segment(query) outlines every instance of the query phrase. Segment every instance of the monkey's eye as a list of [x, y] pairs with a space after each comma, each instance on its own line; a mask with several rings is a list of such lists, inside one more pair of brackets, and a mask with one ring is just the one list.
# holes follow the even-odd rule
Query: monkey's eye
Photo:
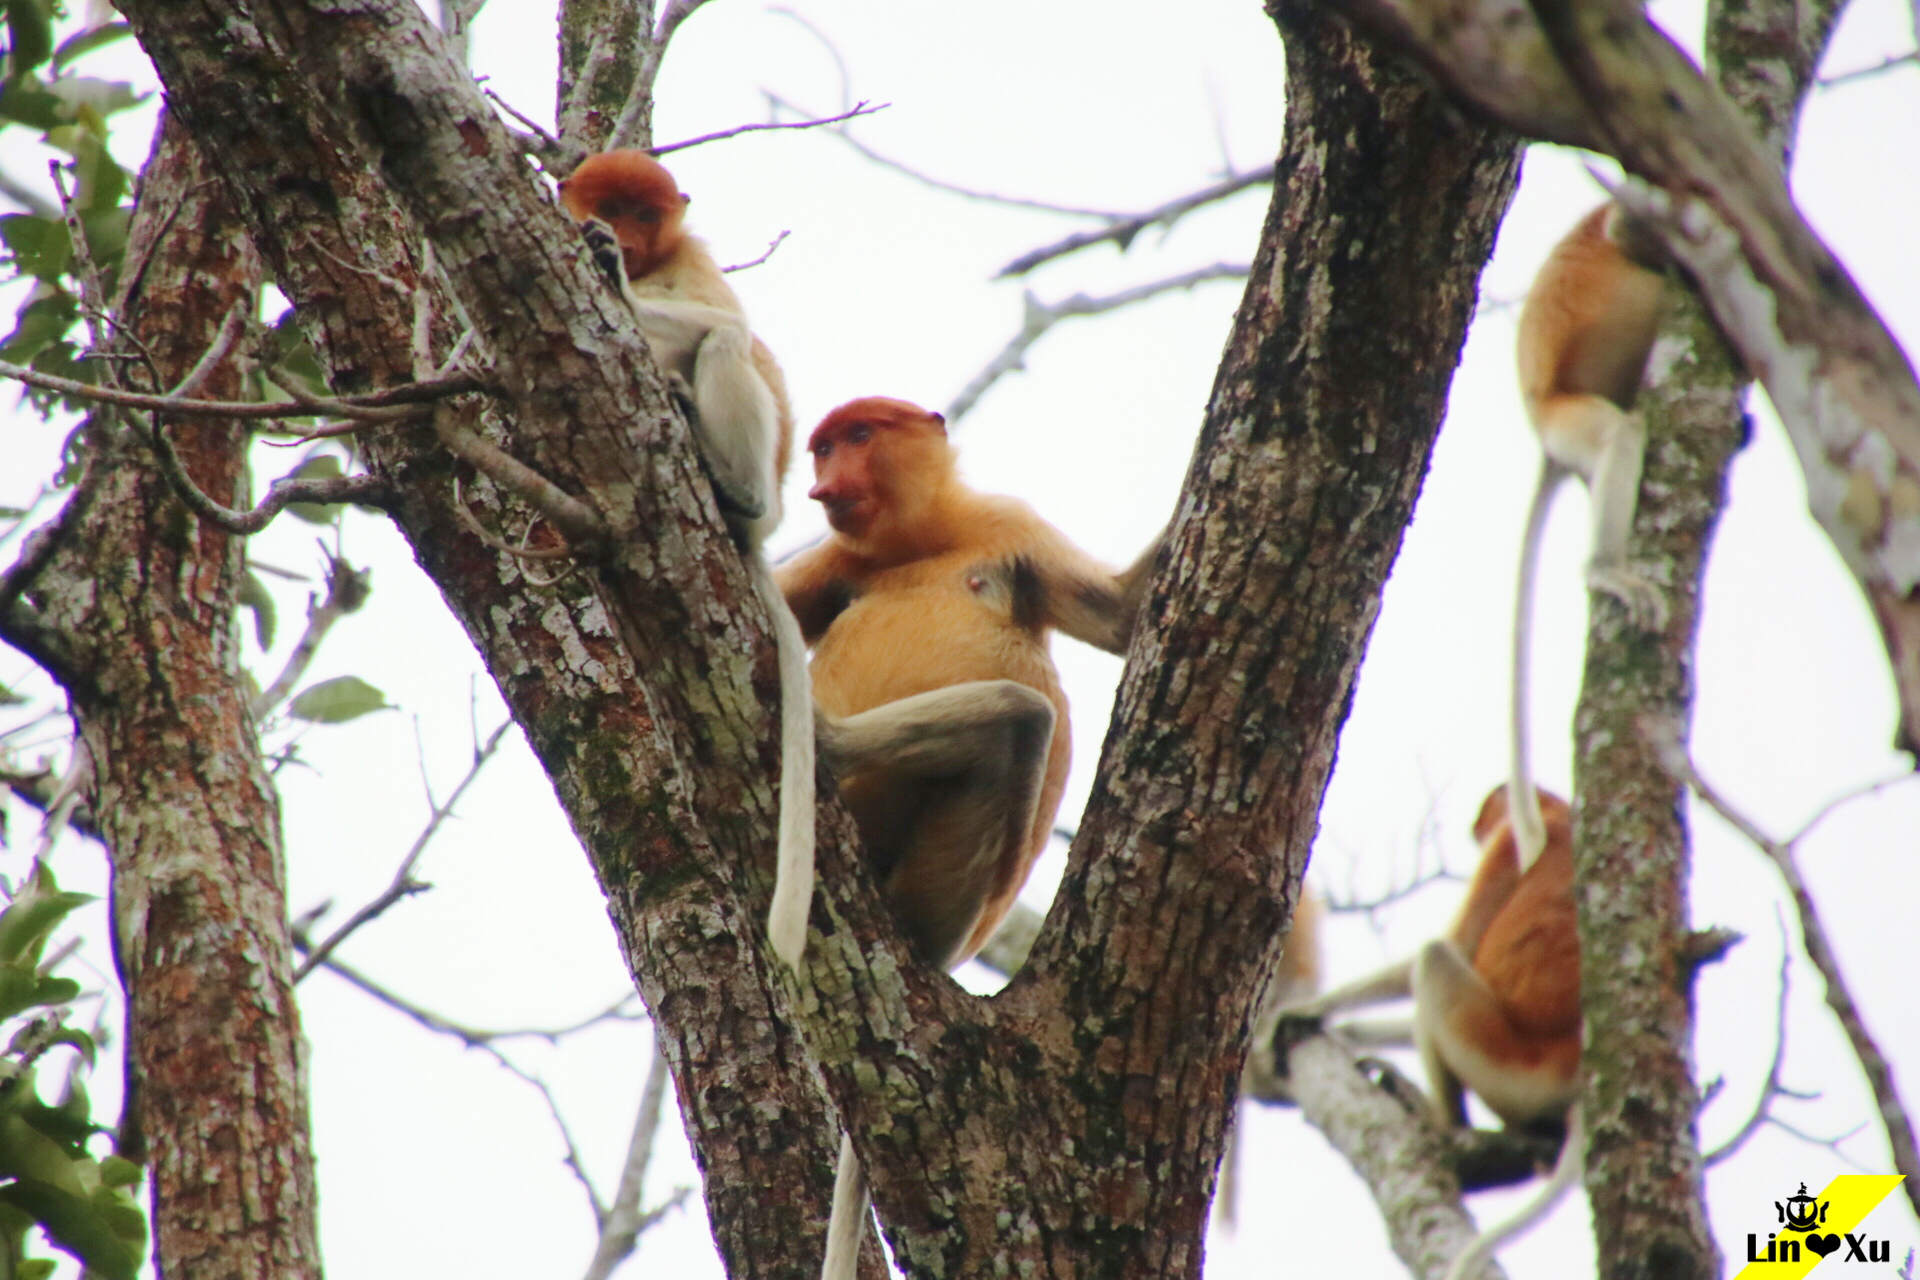
[[813, 445], [811, 451], [816, 458], [823, 460], [829, 456], [832, 450], [832, 442], [823, 440]]
[[864, 424], [856, 424], [845, 434], [849, 443], [856, 445], [864, 445], [870, 441], [872, 434], [872, 429]]

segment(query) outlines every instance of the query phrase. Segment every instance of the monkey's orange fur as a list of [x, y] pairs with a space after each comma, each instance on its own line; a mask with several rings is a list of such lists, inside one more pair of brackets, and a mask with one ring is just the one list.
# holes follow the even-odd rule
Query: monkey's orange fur
[[1548, 431], [1570, 398], [1597, 394], [1623, 410], [1632, 409], [1655, 336], [1664, 277], [1635, 263], [1608, 228], [1615, 206], [1606, 203], [1590, 212], [1555, 246], [1533, 282], [1522, 310], [1518, 342], [1519, 379], [1529, 415], [1538, 430]]
[[[1123, 648], [1140, 567], [1118, 576], [1092, 560], [1019, 500], [974, 492], [959, 480], [942, 418], [903, 401], [870, 396], [839, 407], [825, 418], [809, 440], [818, 479], [810, 495], [823, 503], [834, 531], [827, 541], [783, 566], [775, 575], [804, 633], [815, 645], [812, 669], [815, 699], [830, 715], [849, 716], [910, 696], [969, 681], [1010, 680], [1038, 691], [1053, 705], [1056, 719], [1030, 837], [983, 885], [947, 886], [945, 892], [966, 892], [982, 905], [959, 958], [976, 952], [1007, 912], [1052, 828], [1071, 758], [1068, 706], [1048, 648], [1049, 629], [1058, 626], [1102, 646]], [[844, 778], [842, 791], [869, 841], [911, 819], [922, 798], [902, 792], [877, 772]], [[1083, 625], [1082, 610], [1105, 620], [1102, 627]], [[1117, 621], [1110, 610], [1130, 611]]]
[[[744, 309], [704, 242], [685, 231], [683, 223], [689, 198], [680, 191], [671, 173], [643, 150], [614, 150], [587, 157], [558, 187], [561, 203], [576, 222], [603, 221], [619, 243], [630, 290], [637, 296], [685, 300], [744, 316]], [[772, 395], [778, 412], [779, 435], [774, 467], [775, 479], [784, 479], [791, 460], [793, 422], [784, 375], [770, 350], [755, 336], [752, 345], [752, 362]]]
[[1573, 1100], [1580, 1051], [1579, 948], [1572, 891], [1571, 814], [1564, 800], [1543, 791], [1539, 795], [1547, 838], [1542, 854], [1522, 873], [1504, 785], [1487, 796], [1473, 829], [1484, 850], [1463, 908], [1444, 941], [1429, 944], [1415, 969], [1416, 1020], [1440, 1107], [1455, 1124], [1466, 1123], [1459, 1086], [1465, 1084], [1509, 1124], [1557, 1123]]

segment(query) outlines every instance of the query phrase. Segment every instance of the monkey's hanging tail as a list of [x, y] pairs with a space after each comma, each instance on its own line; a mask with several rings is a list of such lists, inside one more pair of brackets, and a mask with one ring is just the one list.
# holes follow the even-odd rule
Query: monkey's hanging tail
[[1457, 1255], [1445, 1280], [1478, 1280], [1496, 1250], [1508, 1241], [1537, 1225], [1573, 1185], [1582, 1181], [1586, 1142], [1582, 1106], [1576, 1102], [1569, 1112], [1566, 1137], [1552, 1173], [1537, 1195], [1512, 1217], [1485, 1230]]
[[856, 1280], [859, 1248], [865, 1232], [869, 1202], [864, 1174], [855, 1155], [850, 1137], [843, 1135], [836, 1171], [836, 1178], [820, 1280]]
[[1550, 457], [1543, 457], [1542, 469], [1532, 499], [1523, 536], [1514, 622], [1511, 703], [1512, 768], [1508, 792], [1509, 820], [1516, 840], [1520, 870], [1524, 871], [1538, 858], [1546, 843], [1544, 823], [1531, 770], [1529, 707], [1532, 627], [1540, 547], [1555, 492], [1569, 472]]
[[805, 946], [814, 882], [816, 757], [812, 693], [804, 640], [762, 554], [750, 555], [754, 584], [774, 622], [781, 685], [782, 761], [779, 826], [775, 886], [767, 923], [771, 942], [776, 955], [790, 966], [797, 966]]

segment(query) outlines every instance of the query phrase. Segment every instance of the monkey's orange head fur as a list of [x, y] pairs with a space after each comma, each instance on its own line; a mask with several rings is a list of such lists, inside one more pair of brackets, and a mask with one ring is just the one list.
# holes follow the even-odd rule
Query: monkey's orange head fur
[[906, 531], [932, 531], [930, 515], [954, 477], [954, 461], [942, 416], [904, 401], [882, 397], [864, 397], [840, 406], [827, 415], [809, 437], [808, 448], [814, 459], [816, 482], [808, 495], [823, 504], [831, 528], [851, 540], [890, 547]]
[[637, 280], [659, 268], [676, 252], [686, 237], [682, 225], [687, 200], [668, 170], [643, 150], [614, 150], [587, 157], [559, 187], [560, 202], [578, 223], [596, 219], [607, 224], [621, 247], [627, 276]]
[[[1509, 823], [1508, 787], [1504, 783], [1493, 788], [1483, 802], [1472, 828], [1475, 837], [1484, 847], [1498, 830]], [[1544, 822], [1550, 833], [1558, 826], [1570, 830], [1571, 812], [1569, 804], [1559, 796], [1540, 788], [1536, 788]]]

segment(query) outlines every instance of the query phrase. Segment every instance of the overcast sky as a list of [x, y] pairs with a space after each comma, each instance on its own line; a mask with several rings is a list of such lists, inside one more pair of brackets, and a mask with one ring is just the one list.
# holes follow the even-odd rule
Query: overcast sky
[[[1098, 209], [1142, 210], [1275, 155], [1283, 119], [1282, 49], [1257, 3], [984, 2], [961, 6], [796, 0], [794, 11], [716, 0], [683, 27], [658, 86], [659, 143], [766, 118], [765, 92], [825, 114], [856, 98], [892, 104], [855, 128], [869, 146], [927, 174], [984, 191]], [[669, 160], [721, 262], [745, 262], [791, 231], [768, 263], [733, 278], [759, 331], [783, 360], [803, 429], [845, 399], [883, 393], [943, 408], [1019, 327], [1024, 286], [1044, 300], [1114, 291], [1253, 253], [1269, 193], [1255, 189], [1120, 252], [1106, 246], [1046, 268], [1025, 285], [989, 279], [1009, 259], [1087, 222], [967, 200], [875, 166], [823, 132], [783, 132], [706, 145]], [[1494, 258], [1425, 492], [1389, 588], [1342, 744], [1308, 878], [1333, 898], [1373, 898], [1440, 862], [1464, 874], [1476, 855], [1466, 828], [1484, 793], [1505, 775], [1505, 672], [1516, 543], [1538, 458], [1513, 381], [1514, 306], [1548, 248], [1598, 196], [1583, 155], [1536, 146]], [[594, 1227], [542, 1099], [522, 1082], [321, 974], [303, 984], [327, 1264], [334, 1275], [564, 1276], [585, 1267]], [[1857, 591], [1805, 510], [1803, 488], [1780, 430], [1757, 397], [1755, 442], [1738, 461], [1704, 601], [1695, 750], [1703, 771], [1772, 833], [1789, 833], [1829, 799], [1901, 770], [1887, 663]], [[1219, 282], [1050, 333], [955, 432], [966, 476], [980, 489], [1018, 494], [1092, 552], [1123, 563], [1168, 517], [1241, 287]], [[628, 986], [599, 892], [546, 782], [516, 732], [419, 869], [435, 886], [352, 939], [341, 957], [447, 1016], [489, 1027], [565, 1025], [613, 1002]], [[328, 640], [311, 678], [355, 673], [402, 709], [303, 735], [300, 765], [283, 771], [293, 911], [333, 900], [335, 921], [383, 888], [426, 815], [418, 757], [442, 796], [465, 769], [475, 719], [484, 735], [504, 714], [469, 645], [397, 537], [376, 518], [351, 516], [343, 549], [374, 572], [372, 601]], [[1817, 92], [1802, 129], [1794, 186], [1803, 206], [1909, 350], [1920, 331], [1920, 253], [1913, 240], [1920, 67]], [[1919, 784], [1847, 805], [1806, 840], [1802, 857], [1869, 1022], [1914, 1091], [1920, 1056], [1912, 990]], [[1364, 1187], [1296, 1113], [1256, 1108], [1248, 1126], [1240, 1229], [1211, 1236], [1209, 1275], [1400, 1275]], [[1696, 813], [1695, 922], [1747, 935], [1700, 983], [1699, 1079], [1725, 1081], [1701, 1119], [1709, 1148], [1745, 1122], [1772, 1052], [1783, 895], [1768, 865], [1711, 816]], [[1844, 1171], [1889, 1169], [1866, 1089], [1796, 947], [1785, 1083], [1820, 1097], [1779, 1108], [1796, 1128], [1824, 1138], [1861, 1130], [1833, 1151], [1769, 1127], [1707, 1180], [1715, 1230], [1736, 1271], [1749, 1233], [1775, 1225], [1771, 1202]], [[602, 1195], [611, 1195], [646, 1066], [647, 1031], [629, 1024], [509, 1051], [549, 1081]], [[1584, 629], [1585, 494], [1568, 488], [1549, 532], [1538, 613], [1534, 725], [1543, 784], [1565, 792]], [[473, 69], [525, 114], [551, 121], [555, 67], [552, 7], [496, 0], [475, 27]], [[1329, 928], [1327, 968], [1336, 981], [1403, 955], [1446, 924], [1460, 889], [1442, 883], [1375, 920], [1346, 915]], [[1062, 821], [1084, 802], [1120, 663], [1064, 639], [1055, 645], [1074, 708], [1076, 765]], [[1854, 0], [1826, 65], [1841, 72], [1914, 48], [1911, 14], [1898, 0]], [[1504, 1256], [1515, 1277], [1592, 1274], [1586, 1211], [1578, 1197]], [[719, 1276], [698, 1197], [645, 1237], [627, 1275]], [[18, 413], [0, 436], [0, 503], [29, 494], [65, 431]], [[255, 541], [256, 559], [312, 574], [320, 565], [313, 528], [284, 520]], [[698, 1177], [671, 1115], [646, 1190], [649, 1205]], [[796, 473], [775, 552], [803, 546], [825, 530]], [[101, 888], [99, 852], [69, 837], [55, 855], [63, 883]], [[304, 587], [282, 586], [280, 640], [254, 667], [270, 679], [298, 631]], [[1917, 1240], [1914, 1218], [1896, 1196], [1867, 1225], [1900, 1256]], [[1654, 12], [1678, 40], [1698, 49], [1699, 8], [1664, 2]], [[0, 649], [0, 684], [47, 691], [22, 656]], [[1044, 910], [1060, 870], [1058, 849], [1043, 861], [1025, 896]], [[116, 151], [137, 166], [146, 129], [117, 125]], [[261, 485], [293, 464], [289, 451], [260, 450]], [[118, 1106], [110, 1063], [95, 1082], [102, 1115]], [[1481, 1217], [1504, 1215], [1515, 1194], [1474, 1198]], [[97, 909], [93, 963], [108, 967]]]

